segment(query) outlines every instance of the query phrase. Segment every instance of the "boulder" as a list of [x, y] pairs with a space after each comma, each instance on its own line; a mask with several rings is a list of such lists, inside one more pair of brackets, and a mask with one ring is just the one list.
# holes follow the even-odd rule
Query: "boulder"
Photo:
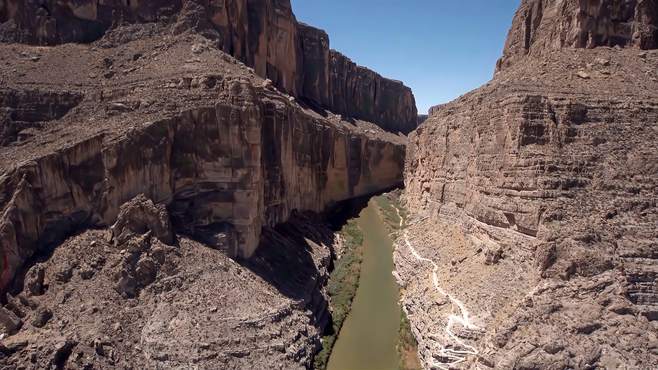
[[8, 335], [12, 335], [16, 333], [22, 327], [23, 323], [21, 319], [17, 315], [11, 311], [3, 307], [0, 307], [0, 329], [2, 329], [3, 334]]
[[168, 212], [163, 205], [155, 205], [152, 201], [142, 194], [121, 206], [117, 220], [111, 228], [112, 240], [116, 245], [122, 245], [135, 236], [140, 236], [150, 232], [155, 237], [164, 243], [170, 245], [174, 244], [175, 239]]

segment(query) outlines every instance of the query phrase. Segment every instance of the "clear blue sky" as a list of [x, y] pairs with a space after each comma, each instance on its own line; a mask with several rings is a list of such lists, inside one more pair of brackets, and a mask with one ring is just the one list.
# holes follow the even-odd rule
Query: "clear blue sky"
[[501, 55], [507, 33], [520, 0], [318, 0], [292, 0], [293, 10], [299, 21], [327, 30], [330, 37], [331, 47], [343, 53], [359, 64], [370, 68], [387, 77], [400, 80], [413, 89], [420, 113], [425, 113], [430, 106], [450, 101], [463, 94], [482, 85], [491, 79], [496, 61]]

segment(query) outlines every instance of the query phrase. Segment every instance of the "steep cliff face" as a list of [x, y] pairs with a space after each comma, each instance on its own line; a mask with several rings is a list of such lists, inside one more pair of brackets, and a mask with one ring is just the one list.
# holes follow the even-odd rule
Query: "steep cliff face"
[[415, 100], [410, 90], [400, 82], [383, 78], [378, 74], [366, 68], [358, 66], [349, 59], [337, 51], [329, 49], [329, 39], [324, 31], [305, 25], [301, 24], [299, 30], [301, 41], [301, 49], [304, 61], [303, 96], [332, 111], [350, 117], [358, 117], [378, 123], [384, 129], [393, 132], [399, 131], [406, 134], [412, 131], [417, 125], [415, 118], [417, 113], [415, 106]]
[[[89, 42], [99, 39], [108, 31], [122, 24], [150, 24], [156, 27], [166, 27], [176, 34], [192, 28], [216, 42], [219, 47], [254, 68], [257, 74], [270, 79], [279, 88], [297, 97], [304, 98], [321, 107], [340, 114], [373, 122], [390, 131], [407, 133], [416, 127], [416, 111], [414, 98], [411, 90], [398, 81], [389, 80], [365, 68], [357, 66], [341, 54], [329, 50], [329, 40], [325, 32], [297, 23], [288, 0], [180, 0], [134, 1], [115, 0], [93, 1], [44, 1], [0, 0], [0, 40], [4, 41], [51, 45], [72, 42]], [[121, 39], [133, 39], [135, 35], [122, 35]]]
[[[405, 177], [406, 204], [414, 220], [397, 247], [396, 262], [404, 288], [404, 304], [416, 333], [425, 365], [448, 364], [465, 367], [524, 368], [574, 368], [591, 366], [652, 368], [658, 364], [656, 349], [657, 338], [658, 300], [656, 249], [658, 215], [656, 211], [658, 112], [658, 52], [639, 50], [652, 45], [619, 30], [627, 27], [608, 23], [621, 19], [640, 29], [639, 18], [611, 16], [608, 12], [624, 5], [631, 15], [651, 8], [655, 2], [577, 1], [524, 1], [515, 19], [500, 70], [492, 82], [450, 103], [433, 108], [427, 121], [410, 137]], [[422, 256], [436, 261], [437, 283], [446, 295], [433, 287], [430, 265], [413, 254], [406, 241]], [[517, 53], [519, 35], [528, 35], [531, 45]], [[579, 24], [572, 23], [571, 14], [578, 14]], [[563, 25], [574, 25], [561, 34]], [[442, 328], [442, 335], [436, 336], [436, 327]]]
[[528, 54], [545, 54], [562, 47], [591, 48], [602, 46], [634, 46], [644, 49], [658, 49], [658, 3], [654, 0], [597, 0], [593, 1], [567, 0], [524, 0], [516, 14], [503, 52], [503, 56], [499, 62], [498, 69], [507, 67], [519, 57]]
[[[1, 95], [21, 104], [6, 105], [13, 126], [30, 117], [42, 123], [9, 137], [10, 145], [2, 147], [2, 215], [3, 288], [10, 282], [16, 270], [37, 251], [59, 241], [80, 227], [111, 225], [121, 205], [141, 193], [159, 203], [167, 204], [179, 231], [196, 237], [234, 256], [250, 257], [257, 246], [262, 228], [285, 222], [293, 210], [321, 211], [337, 202], [383, 190], [401, 183], [404, 158], [404, 140], [365, 122], [346, 123], [333, 114], [325, 118], [296, 104], [229, 58], [191, 36], [185, 36], [174, 45], [152, 54], [143, 50], [161, 39], [146, 40], [109, 50], [72, 45], [40, 51], [44, 68], [56, 68], [60, 73], [54, 80], [70, 92], [50, 93], [45, 86], [24, 91], [25, 83], [36, 87], [44, 76], [29, 65], [17, 63], [28, 72], [20, 79], [2, 79], [11, 82]], [[8, 60], [19, 61], [25, 57], [10, 46], [4, 46]], [[190, 53], [195, 58], [178, 66]], [[71, 55], [87, 54], [76, 62]], [[97, 74], [108, 76], [98, 80]]]

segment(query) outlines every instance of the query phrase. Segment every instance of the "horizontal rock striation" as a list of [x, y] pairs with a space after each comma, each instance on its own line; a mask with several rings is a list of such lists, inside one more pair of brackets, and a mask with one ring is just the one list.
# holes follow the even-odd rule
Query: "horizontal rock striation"
[[[658, 366], [655, 344], [657, 323], [656, 244], [658, 166], [658, 94], [658, 52], [639, 50], [639, 39], [629, 38], [622, 41], [595, 32], [612, 32], [603, 13], [623, 3], [635, 12], [648, 8], [653, 2], [616, 2], [524, 1], [512, 27], [506, 50], [506, 57], [527, 23], [523, 16], [530, 8], [542, 10], [527, 54], [505, 65], [490, 83], [450, 103], [432, 108], [428, 119], [410, 136], [405, 174], [405, 201], [414, 221], [408, 229], [409, 239], [420, 255], [436, 262], [439, 285], [449, 294], [463, 302], [463, 309], [447, 303], [444, 296], [433, 294], [429, 273], [401, 240], [396, 250], [396, 263], [404, 291], [403, 302], [420, 343], [421, 356], [427, 367], [437, 363], [473, 368], [575, 368], [588, 366], [646, 368]], [[571, 25], [569, 15], [574, 4], [588, 8], [576, 14], [589, 14], [600, 27], [586, 30], [591, 44], [560, 37], [556, 24]], [[466, 308], [473, 326], [464, 326], [454, 320], [451, 329], [459, 340], [444, 333], [437, 337], [435, 328], [446, 328], [452, 315], [462, 315]], [[456, 358], [446, 356], [445, 346], [464, 351]]]
[[58, 92], [48, 92], [25, 90], [20, 91], [12, 90], [4, 90], [0, 92], [0, 145], [5, 145], [19, 140], [23, 140], [28, 136], [34, 134], [34, 128], [42, 128], [46, 126], [48, 122], [62, 117], [79, 104], [84, 96], [77, 94], [70, 94]]
[[[17, 270], [35, 253], [51, 246], [80, 228], [110, 226], [117, 217], [121, 205], [140, 194], [167, 206], [178, 231], [192, 236], [233, 256], [246, 258], [252, 255], [258, 244], [262, 228], [285, 222], [294, 210], [320, 212], [340, 201], [373, 193], [401, 184], [405, 151], [403, 139], [364, 122], [347, 123], [334, 116], [324, 117], [302, 108], [217, 50], [208, 48], [198, 56], [193, 67], [176, 65], [182, 54], [201, 46], [185, 38], [161, 55], [170, 62], [151, 61], [159, 66], [156, 73], [149, 69], [151, 56], [128, 60], [144, 70], [139, 79], [128, 76], [116, 77], [114, 83], [97, 89], [103, 93], [89, 94], [68, 115], [50, 122], [32, 136], [18, 135], [24, 138], [2, 148], [0, 240], [2, 244], [2, 288], [10, 283]], [[89, 84], [84, 89], [58, 95], [39, 90], [23, 91], [18, 84], [10, 86], [2, 96], [25, 96], [19, 110], [9, 107], [10, 115], [46, 114], [46, 107], [70, 107], [70, 96], [82, 97]], [[52, 65], [71, 63], [71, 55], [51, 48]], [[89, 52], [88, 58], [98, 58], [105, 69], [108, 51]], [[141, 43], [123, 46], [120, 53], [135, 54], [133, 48], [148, 44]], [[69, 82], [90, 73], [77, 70], [73, 76], [64, 76]], [[214, 75], [211, 70], [225, 70], [225, 76]], [[94, 63], [84, 62], [79, 68], [93, 68]], [[173, 84], [169, 67], [177, 69]], [[87, 50], [87, 46], [69, 46]]]
[[503, 55], [498, 64], [497, 69], [505, 68], [524, 55], [531, 53], [538, 54], [549, 53], [553, 50], [564, 47], [591, 48], [602, 46], [632, 46], [644, 49], [658, 49], [658, 2], [654, 0], [600, 0], [592, 1], [570, 0], [524, 0], [516, 14], [503, 51]]
[[[0, 0], [0, 41], [52, 45], [70, 42], [88, 43], [97, 40], [121, 24], [154, 24], [169, 28], [176, 34], [193, 28], [214, 41], [220, 48], [254, 68], [257, 74], [270, 79], [279, 88], [295, 96], [306, 99], [311, 103], [339, 114], [373, 122], [390, 131], [408, 133], [416, 127], [416, 112], [415, 101], [411, 90], [398, 81], [389, 80], [366, 68], [358, 66], [341, 54], [329, 49], [329, 39], [324, 32], [296, 22], [289, 0], [259, 0], [255, 1], [239, 0], [212, 1], [190, 0], [125, 1], [121, 0], [87, 1], [36, 1]], [[117, 37], [107, 37], [107, 41], [133, 39], [138, 32]]]
[[[266, 229], [263, 245], [248, 268], [230, 259], [223, 253], [179, 234], [174, 246], [159, 240], [173, 230], [163, 228], [162, 216], [167, 216], [162, 207], [141, 196], [129, 203], [113, 228], [121, 236], [109, 242], [104, 230], [90, 230], [63, 241], [48, 259], [34, 265], [28, 272], [22, 293], [15, 297], [9, 295], [9, 301], [0, 311], [0, 330], [12, 326], [12, 334], [2, 340], [0, 365], [7, 368], [46, 368], [50, 367], [112, 369], [119, 367], [160, 368], [183, 368], [192, 363], [205, 368], [247, 368], [306, 369], [311, 366], [314, 354], [320, 346], [320, 336], [329, 313], [323, 288], [328, 278], [332, 252], [337, 246], [331, 230], [307, 217], [296, 215], [284, 227], [285, 233]], [[294, 295], [282, 294], [280, 286], [286, 284], [293, 288]], [[135, 231], [135, 226], [147, 220], [144, 228]]]
[[410, 90], [399, 81], [389, 80], [366, 68], [357, 65], [348, 58], [335, 50], [330, 50], [328, 37], [324, 31], [300, 23], [299, 29], [304, 68], [303, 83], [303, 96], [309, 99], [324, 108], [349, 117], [356, 117], [377, 123], [386, 130], [394, 132], [410, 133], [416, 126], [415, 117], [417, 112], [413, 95]]

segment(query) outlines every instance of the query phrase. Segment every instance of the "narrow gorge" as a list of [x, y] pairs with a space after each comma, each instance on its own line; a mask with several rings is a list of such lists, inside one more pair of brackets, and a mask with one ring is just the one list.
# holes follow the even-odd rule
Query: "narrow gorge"
[[0, 369], [315, 369], [319, 370], [520, 369], [656, 369], [658, 361], [658, 0], [520, 0], [490, 82], [420, 116], [411, 87], [357, 64], [331, 46], [327, 32], [296, 20], [290, 0], [0, 0]]

